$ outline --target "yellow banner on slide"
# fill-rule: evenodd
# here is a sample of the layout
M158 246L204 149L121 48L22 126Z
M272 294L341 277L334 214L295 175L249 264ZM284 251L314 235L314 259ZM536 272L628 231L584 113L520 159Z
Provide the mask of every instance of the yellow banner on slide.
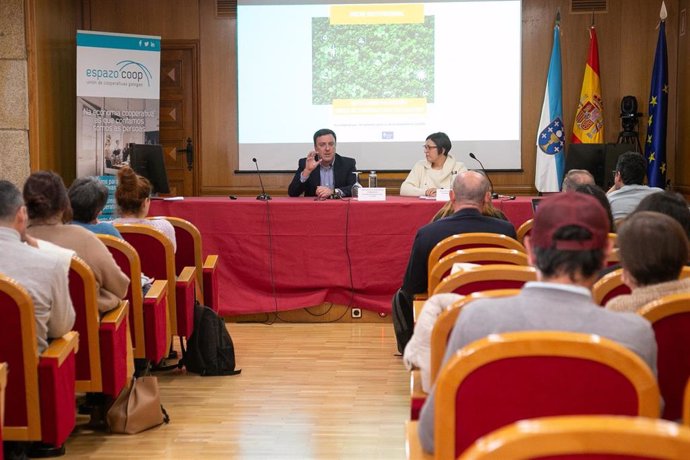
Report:
M427 108L427 102L426 98L402 98L398 99L333 99L332 105L333 114L346 115L350 115L355 114L359 115L398 114L412 114L425 113Z
M360 5L335 5L330 7L330 25L375 24L399 24L424 23L424 8L423 4L362 4Z

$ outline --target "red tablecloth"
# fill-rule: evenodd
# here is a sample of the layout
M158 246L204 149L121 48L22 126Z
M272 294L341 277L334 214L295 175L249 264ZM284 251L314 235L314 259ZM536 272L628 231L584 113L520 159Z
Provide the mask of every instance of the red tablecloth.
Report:
M265 202L249 198L230 199L222 197L186 198L182 201L152 201L150 214L181 217L194 223L202 233L204 255L219 254L220 312L225 315L245 314L295 309L327 302L356 306L380 312L390 312L390 301L393 294L400 286L416 230L430 220L443 203L412 198L390 197L384 202L360 202L348 199L319 201L309 198L278 198ZM530 199L525 197L510 201L495 200L494 205L503 211L516 227L532 216Z

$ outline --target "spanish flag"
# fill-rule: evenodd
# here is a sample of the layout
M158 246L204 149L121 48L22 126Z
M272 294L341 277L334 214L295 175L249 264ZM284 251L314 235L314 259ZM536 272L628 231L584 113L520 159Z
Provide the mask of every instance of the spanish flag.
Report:
M604 128L603 107L599 71L598 47L595 27L591 25L590 32L590 41L589 54L585 70L579 103L575 118L571 141L573 143L604 143Z

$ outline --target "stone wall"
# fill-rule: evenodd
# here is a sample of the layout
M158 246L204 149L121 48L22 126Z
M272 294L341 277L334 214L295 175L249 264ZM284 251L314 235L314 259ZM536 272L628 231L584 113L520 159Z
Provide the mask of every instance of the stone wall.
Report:
M28 134L29 123L28 118L28 88L27 55L25 36L24 0L1 0L0 5L0 178L9 180L19 186L23 183L30 173L30 164Z

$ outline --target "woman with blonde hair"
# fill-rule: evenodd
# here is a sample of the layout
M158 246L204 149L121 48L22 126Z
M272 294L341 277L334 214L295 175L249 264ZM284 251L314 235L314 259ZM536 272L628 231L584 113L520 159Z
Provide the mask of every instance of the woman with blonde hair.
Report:
M113 223L134 224L142 224L151 226L162 232L172 243L174 252L176 249L176 243L175 232L172 224L163 218L151 219L145 218L148 214L150 206L150 196L152 191L152 187L149 181L145 178L138 175L128 166L124 166L118 170L118 184L115 195L118 211L120 217L114 220Z

